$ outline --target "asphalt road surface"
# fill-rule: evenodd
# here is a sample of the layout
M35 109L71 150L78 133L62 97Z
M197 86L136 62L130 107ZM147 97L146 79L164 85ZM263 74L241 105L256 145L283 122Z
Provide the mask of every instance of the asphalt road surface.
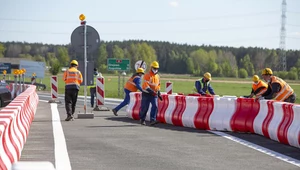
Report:
M114 116L111 111L94 111L95 116L94 119L78 119L68 122L63 121L66 117L63 98L58 98L63 104L50 104L46 102L50 99L50 94L39 94L40 100L34 120L31 126L30 132L21 157L21 161L50 161L60 170L98 170L102 169L109 170L139 170L143 169L186 170L192 169L215 170L295 170L300 169L300 149L284 145L255 134L234 133L212 132L182 127L177 127L166 124L159 124L154 127L150 126L141 126L138 121L127 118L125 110L120 111L119 116ZM78 101L76 113L83 112L83 99L81 96ZM106 100L106 107L111 108L117 105L120 101ZM88 104L88 114L92 110Z

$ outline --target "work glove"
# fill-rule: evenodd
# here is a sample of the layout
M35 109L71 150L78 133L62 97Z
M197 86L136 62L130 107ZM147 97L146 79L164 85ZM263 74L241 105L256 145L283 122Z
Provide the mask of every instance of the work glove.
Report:
M158 97L161 101L163 100L161 94L159 90L157 93Z
M156 96L158 94L151 89L152 88L147 88L146 91L150 94L154 96Z

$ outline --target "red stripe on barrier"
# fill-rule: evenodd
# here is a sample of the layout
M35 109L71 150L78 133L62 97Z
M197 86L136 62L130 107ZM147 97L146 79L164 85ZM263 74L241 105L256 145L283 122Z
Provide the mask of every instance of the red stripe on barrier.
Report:
M141 104L141 93L135 93L134 96L136 100L136 101L132 109L132 117L134 120L138 120L140 119L139 115Z
M298 142L300 146L300 131L298 134Z
M259 112L260 106L259 102L257 100L249 98L238 98L237 101L237 107L236 111L232 117L230 124L233 131L248 132L254 133L254 129L253 124L255 118Z
M294 115L293 108L293 104L284 104L282 105L283 111L283 116L282 120L279 125L277 133L279 142L286 144L290 144L288 142L287 133L289 128L292 123Z
M166 123L165 117L165 113L169 105L169 100L168 95L162 94L164 95L161 95L163 99L163 101L158 100L158 106L157 121L158 121L162 123Z
M275 101L268 101L267 103L268 107L268 111L267 115L262 124L262 131L264 136L268 138L270 138L268 130L269 125L273 117L274 113L274 109L273 102Z
M198 100L198 107L199 107L194 117L194 122L195 128L199 129L203 129L207 130L211 129L209 127L209 118L213 110L214 106L213 97L200 97L196 100Z
M0 158L0 169L3 170L7 170L7 168L1 157ZM1 133L0 135L2 135Z
M5 126L5 129L2 134L3 135L2 138L2 142L4 150L6 154L9 158L11 162L14 162L14 159L12 154L9 149L7 145L7 140L5 136L5 133L9 133L4 131L8 130L7 127L8 129L8 124L4 121L0 121L0 125L1 124Z
M186 107L186 103L185 96L181 95L177 95L179 96L175 96L176 105L172 114L172 121L173 125L178 126L183 126L182 120L182 116L184 111Z

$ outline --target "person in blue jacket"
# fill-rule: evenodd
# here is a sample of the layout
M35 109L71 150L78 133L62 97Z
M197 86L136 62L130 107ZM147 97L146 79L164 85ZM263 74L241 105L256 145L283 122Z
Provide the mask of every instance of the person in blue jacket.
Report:
M122 108L128 104L130 100L130 92L137 92L138 90L143 91L142 87L141 86L141 78L144 74L144 69L142 68L138 68L136 71L136 73L132 75L126 83L124 87L125 97L123 101L118 106L111 110L115 116L118 116L117 112Z
M205 96L210 95L208 96L212 95L215 95L215 93L213 89L213 88L210 83L211 79L211 74L208 72L206 72L203 77L204 78L198 79L200 80L195 81L195 86L196 92L202 95L207 95Z

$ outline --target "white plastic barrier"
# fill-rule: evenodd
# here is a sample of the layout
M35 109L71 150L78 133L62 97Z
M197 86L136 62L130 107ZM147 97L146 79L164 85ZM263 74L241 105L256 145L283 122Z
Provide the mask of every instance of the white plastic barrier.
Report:
M288 141L291 146L294 146L300 148L300 105L294 105L293 108L294 113L293 116L293 121L288 130L287 135Z
M197 112L199 107L197 98L199 97L191 96L186 96L186 105L187 103L185 111L183 112L182 121L184 127L188 127L195 128L194 121L194 117Z
M171 95L167 96L169 97L169 105L167 109L166 108L165 116L165 120L167 124L173 124L172 121L172 115L177 103L176 102L175 97L177 96L175 95Z
M265 100L260 100L260 109L258 114L255 119L253 124L254 128L254 132L257 134L262 135L268 137L269 137L268 130L268 125L273 116L274 112L273 101Z
M229 131L233 131L231 130L230 121L232 116L235 112L236 108L236 96L232 97L214 97L214 108L211 115L210 116L209 121L209 125L211 130Z
M285 103L283 102L275 102L273 103L274 109L274 115L270 123L268 128L268 132L270 136L270 139L277 141L279 141L278 138L278 129L279 125L283 118L283 112L282 105Z

